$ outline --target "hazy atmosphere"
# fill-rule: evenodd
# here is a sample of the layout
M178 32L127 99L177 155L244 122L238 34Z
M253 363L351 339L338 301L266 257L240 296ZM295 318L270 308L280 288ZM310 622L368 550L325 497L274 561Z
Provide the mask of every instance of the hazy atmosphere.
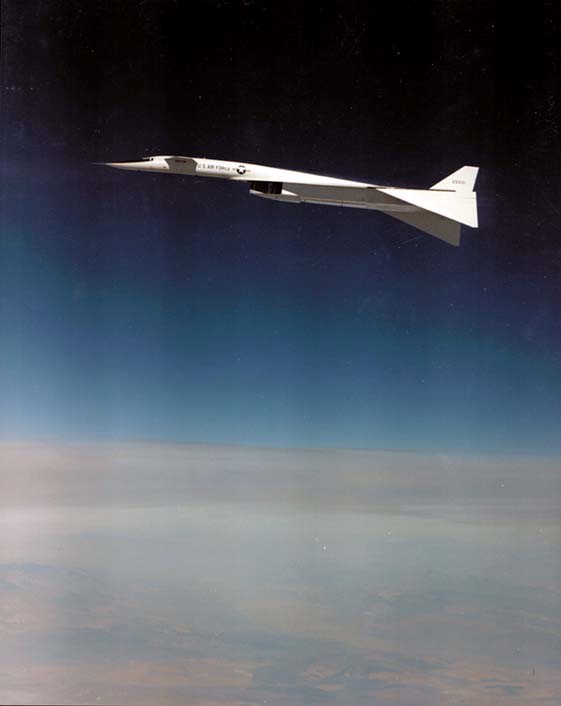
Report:
M123 445L5 444L1 449L5 470L2 493L0 591L1 598L0 699L3 703L202 704L396 704L414 706L559 704L561 690L558 657L561 646L560 482L558 462L514 457L473 457L397 452L299 451L134 443Z
M282 0L0 0L0 703L120 706L559 706L561 637L561 4L470 0ZM478 229L463 228L461 247L453 247L382 213L319 205L278 203L250 196L247 183L109 169L97 163L138 160L149 155L178 155L252 163L385 185L426 189L464 165L477 166Z

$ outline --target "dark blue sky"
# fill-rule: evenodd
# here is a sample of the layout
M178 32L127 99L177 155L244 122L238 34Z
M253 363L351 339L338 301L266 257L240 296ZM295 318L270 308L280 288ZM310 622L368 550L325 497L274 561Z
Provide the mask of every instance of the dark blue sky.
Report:
M475 2L462 9L447 3L410 3L394 10L363 2L306 3L305 7L261 2L117 3L30 2L23 7L10 0L3 11L0 242L0 433L4 437L147 438L275 445L423 448L559 453L561 406L561 220L559 12L546 6L524 14L502 3ZM342 209L267 203L249 196L246 187L217 181L114 172L89 164L161 153L236 159L379 182L428 186L463 164L479 164L480 230L465 229L462 247L457 250L379 214Z

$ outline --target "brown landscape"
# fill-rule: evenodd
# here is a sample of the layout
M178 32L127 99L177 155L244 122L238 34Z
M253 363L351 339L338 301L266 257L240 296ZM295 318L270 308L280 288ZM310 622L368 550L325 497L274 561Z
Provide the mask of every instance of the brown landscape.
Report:
M557 705L561 698L561 568L559 564L561 482L556 459L327 450L298 451L137 443L95 445L35 443L2 445L0 532L0 699L1 703L154 704L377 704L465 706Z

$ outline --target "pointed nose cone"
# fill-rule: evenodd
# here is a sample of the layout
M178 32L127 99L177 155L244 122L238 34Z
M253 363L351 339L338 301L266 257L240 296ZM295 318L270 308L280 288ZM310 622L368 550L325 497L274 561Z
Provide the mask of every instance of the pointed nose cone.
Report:
M126 162L104 163L96 163L105 166L106 166L118 169L129 170L149 170L150 166L147 162L143 161L136 161L132 162Z
M170 167L168 160L169 158L157 156L159 157L146 157L139 160L128 162L115 162L101 163L105 166L123 170L129 170L149 172L170 172Z

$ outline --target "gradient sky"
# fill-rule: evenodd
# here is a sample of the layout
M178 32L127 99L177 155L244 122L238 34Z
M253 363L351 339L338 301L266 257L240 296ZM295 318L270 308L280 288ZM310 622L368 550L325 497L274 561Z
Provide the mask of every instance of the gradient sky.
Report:
M558 7L524 9L498 2L385 4L362 2L296 3L238 2L4 2L2 6L2 109L0 141L0 435L4 438L108 439L129 437L246 444L456 449L557 454L561 451L561 264L559 35L561 19ZM343 209L268 203L248 196L246 187L214 181L114 172L89 163L139 158L148 154L179 154L242 160L383 183L428 186L463 164L479 164L480 230L465 229L462 247L457 250L379 214Z

